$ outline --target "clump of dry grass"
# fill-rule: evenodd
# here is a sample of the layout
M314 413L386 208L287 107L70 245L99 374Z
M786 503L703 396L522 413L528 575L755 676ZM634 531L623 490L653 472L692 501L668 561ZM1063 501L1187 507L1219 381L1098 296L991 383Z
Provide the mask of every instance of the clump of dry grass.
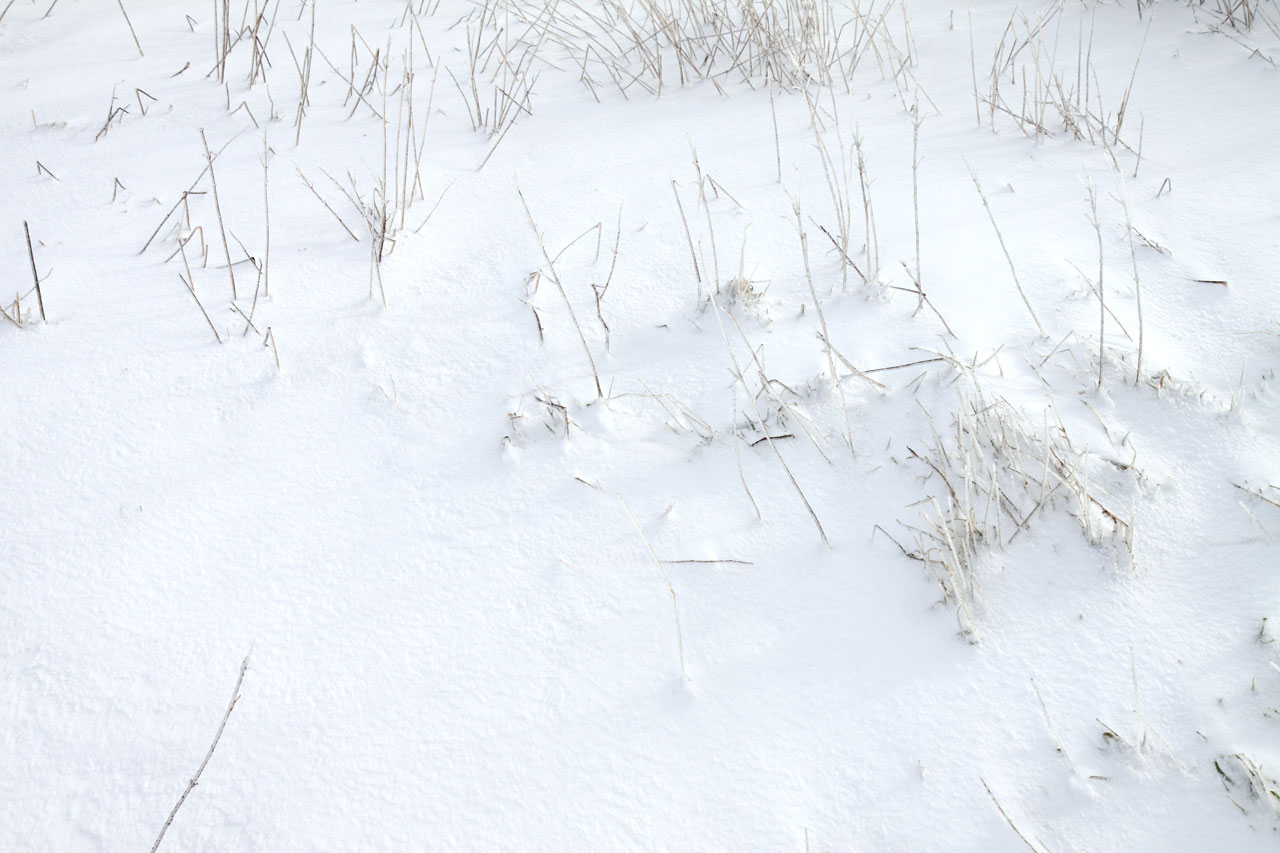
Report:
M999 129L998 118L1012 123L1037 142L1061 129L1075 138L1101 145L1114 162L1119 149L1139 156L1140 144L1135 149L1122 136L1138 69L1154 15L1154 8L1148 15L1146 28L1136 50L1128 85L1110 92L1111 101L1105 97L1093 57L1098 2L1076 5L1060 0L1031 17L1019 9L1012 13L992 53L992 62L984 79L977 75L978 60L970 22L971 60L975 106L979 127L985 122L993 131Z
M1280 11L1276 7L1275 0L1187 0L1187 5L1198 18L1202 13L1211 21L1211 30L1224 27L1237 31L1251 31L1256 28L1265 28L1280 38Z
M962 379L950 430L941 436L930 419L932 442L922 450L910 449L910 456L926 468L925 480L934 484L933 493L914 505L922 507L917 523L910 527L918 547L910 556L925 563L941 587L946 600L956 605L961 632L974 638L978 622L980 564L984 556L1013 542L1036 516L1059 505L1076 518L1085 537L1095 546L1112 545L1112 563L1132 565L1135 515L1130 501L1137 475L1130 466L1122 466L1075 446L1059 418L1051 422L1048 410L1038 426L1005 399L987 397L972 374L961 368Z
M1214 767L1232 803L1244 814L1257 810L1270 817L1272 821L1280 823L1280 783L1266 774L1262 766L1253 758L1243 753L1224 754L1214 761ZM1251 806L1240 803L1241 798Z
M539 386L516 398L513 408L507 413L510 429L503 442L516 446L523 446L534 438L544 434L559 435L568 439L571 427L576 427L577 423L571 417L570 404L564 402L555 394Z
M600 87L614 87L626 98L639 91L659 96L664 88L706 79L719 89L724 81L742 82L754 86L767 83L797 90L814 81L824 86L842 85L847 91L850 77L869 50L884 64L875 42L887 38L885 19L894 6L863 15L855 4L851 17L826 0L728 0L722 3L661 0L535 4L517 0L503 0L501 10L569 57L580 78L598 100Z

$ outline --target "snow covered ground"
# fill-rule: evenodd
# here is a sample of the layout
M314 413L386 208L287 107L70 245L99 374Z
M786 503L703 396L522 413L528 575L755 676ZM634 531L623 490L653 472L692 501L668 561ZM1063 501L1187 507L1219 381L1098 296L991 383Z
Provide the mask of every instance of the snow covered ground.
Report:
M210 749L247 653L248 667L212 758L163 835L161 850L625 849L1266 850L1280 840L1280 407L1274 371L1280 352L1280 11L1272 0L1210 5L784 0L699 5L457 0L12 1L0 13L0 295L0 849L148 850Z

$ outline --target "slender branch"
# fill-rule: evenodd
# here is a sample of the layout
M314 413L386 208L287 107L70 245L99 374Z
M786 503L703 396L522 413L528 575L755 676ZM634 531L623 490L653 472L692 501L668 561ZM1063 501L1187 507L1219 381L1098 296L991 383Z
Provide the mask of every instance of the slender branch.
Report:
M120 9L125 18L136 46L138 48L140 56L145 56L131 21L123 4L122 0L117 0Z
M240 697L240 690L249 662L250 656L246 655L241 665L238 677L231 700L227 707L218 729L206 755L184 791L171 811L151 849L151 853L156 853L167 831L178 811L190 793L198 783L200 777L211 758L218 744L230 715Z
M554 266L554 262L550 257L535 223L532 214L522 193L517 185L516 190L527 217L528 222L547 264L549 276L557 288L563 300L588 360L593 376L599 399L604 397L601 383L595 362L570 301Z
M972 180L979 194L997 237L1000 246L1008 262L1015 285L1024 304L1036 325L1038 331L1042 337L1046 335L1045 331L1020 284L1011 256L1007 248L990 207L986 196L982 189L978 176L972 165L966 160Z
M233 296L233 300L238 298L232 263L220 206L215 174L213 168L213 156L210 152L203 128L200 133L205 152L214 198L216 211L226 258Z
M1021 833L1000 804L984 779L980 779L980 781L992 800L999 812L1006 822L1024 844L1035 853L1039 853L1036 847Z
M29 255L30 262L38 300L42 322L48 323L47 321L40 282L34 258L34 254L27 221L24 219L24 229Z
M681 680L687 680L684 657L682 628L680 623L677 599L676 593L661 559L657 555L639 523L620 494L616 495L624 511L644 542L657 567L668 590L671 598L677 635Z

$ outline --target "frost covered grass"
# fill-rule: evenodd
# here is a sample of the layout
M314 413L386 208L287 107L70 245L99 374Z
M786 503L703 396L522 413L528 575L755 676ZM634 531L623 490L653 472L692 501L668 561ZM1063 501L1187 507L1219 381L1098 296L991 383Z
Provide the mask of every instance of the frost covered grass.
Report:
M5 554L0 845L11 849L620 848L1269 849L1276 834L1280 666L1272 633L1280 592L1273 559L1280 518L1274 215L1276 118L1256 108L1279 87L1275 2L1007 3L514 0L238 0L12 1L0 9L0 145L5 153L0 349L7 385L0 418ZM220 691L240 663L231 704Z

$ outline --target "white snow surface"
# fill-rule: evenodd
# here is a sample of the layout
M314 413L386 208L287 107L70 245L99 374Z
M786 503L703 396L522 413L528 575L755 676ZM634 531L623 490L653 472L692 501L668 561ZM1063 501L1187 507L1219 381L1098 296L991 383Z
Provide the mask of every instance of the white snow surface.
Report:
M1264 23L1238 30L1182 3L1015 6L996 0L831 6L836 20L879 24L848 81L782 87L732 74L681 83L670 52L660 93L622 84L546 39L532 62L533 92L503 136L472 129L467 39L517 39L543 5L515 0L481 22L480 3L318 0L308 110L295 128L312 8L293 0L269 5L266 79L249 86L254 3L229 10L234 47L218 82L214 3L124 0L141 53L116 2L14 0L0 18L0 295L10 318L0 329L0 850L149 850L215 737L246 653L249 665L215 752L160 844L170 850L1271 850L1280 840L1280 573L1280 409L1273 372L1280 350L1280 40ZM1097 504L1030 489L977 505L1001 532L975 539L968 622L913 529L952 500L928 449L942 445L955 489L967 489L954 421L996 402L1032 436L1068 436ZM1026 35L1037 14L1052 19L1042 44L1073 87L1079 62L1092 63L1092 111L1111 125L1132 79L1120 143L1075 136L1050 106L1041 136L984 103L1001 34ZM373 202L385 169L394 235L372 280L370 232L351 197ZM1017 113L1035 69L1028 46L1000 72L1002 99ZM934 312L916 297L912 103L918 103L919 271ZM1021 299L968 168L974 168L1042 333ZM850 267L833 248L839 218L833 185L847 187ZM1099 238L1107 308L1102 389L1097 384ZM854 136L861 139L876 231L868 247ZM263 137L269 156L269 294L254 269L267 256ZM28 221L47 323L33 288L23 223ZM348 92L354 43L357 86L382 61L362 102ZM218 200L206 173L202 128L213 151ZM404 73L413 45L413 135ZM492 67L479 74L482 103L493 104ZM575 321L599 372L600 399Z

